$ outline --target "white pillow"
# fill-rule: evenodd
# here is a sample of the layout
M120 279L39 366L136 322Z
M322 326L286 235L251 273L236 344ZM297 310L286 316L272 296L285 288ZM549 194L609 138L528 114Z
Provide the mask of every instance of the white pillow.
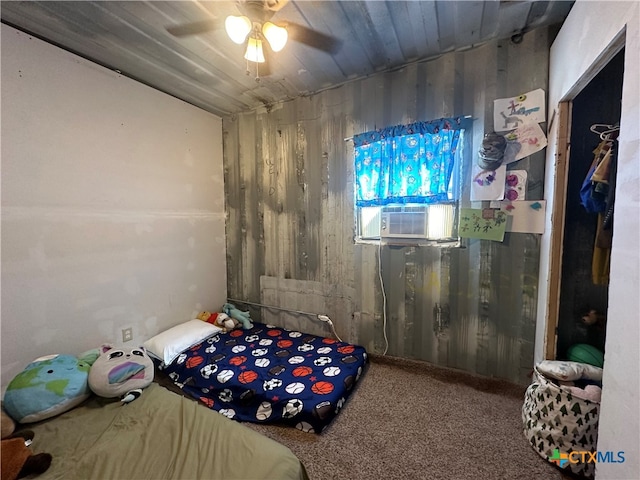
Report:
M143 343L143 345L149 354L169 365L178 355L189 348L201 342L207 338L221 331L220 327L211 324L198 319L193 319L168 329L156 335Z
M581 379L588 379L596 381L602 381L602 369L594 366L582 363L569 361L562 361L544 360L537 365L538 370L545 375L563 381L571 381Z

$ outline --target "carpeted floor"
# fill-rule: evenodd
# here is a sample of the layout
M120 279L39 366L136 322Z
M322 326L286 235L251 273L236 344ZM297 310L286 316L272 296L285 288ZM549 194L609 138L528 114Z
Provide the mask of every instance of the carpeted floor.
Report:
M544 479L559 480L563 477L558 470L535 453L522 433L521 409L525 387L469 375L453 370L437 368L427 364L384 357L374 357L356 390L332 425L320 435L304 433L292 428L269 425L245 424L289 447L303 462L312 480L345 479L355 480L392 479L438 480L443 479Z

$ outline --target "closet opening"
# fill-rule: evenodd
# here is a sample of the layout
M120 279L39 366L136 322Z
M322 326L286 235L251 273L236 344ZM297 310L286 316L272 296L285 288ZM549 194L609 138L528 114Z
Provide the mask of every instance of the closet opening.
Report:
M591 347L603 353L606 335L609 281L609 261L611 249L611 239L614 226L615 196L625 194L615 189L617 142L621 112L621 104L624 67L624 47L600 71L575 97L570 105L566 189L557 318L555 358L559 360L576 360L576 349L589 351ZM588 345L584 350L576 345Z

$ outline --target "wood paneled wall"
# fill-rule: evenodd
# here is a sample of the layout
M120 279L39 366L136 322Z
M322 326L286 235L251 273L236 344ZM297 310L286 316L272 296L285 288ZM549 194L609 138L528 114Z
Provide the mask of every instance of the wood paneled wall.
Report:
M223 119L226 208L228 297L305 312L326 314L333 320L340 338L363 345L372 352L420 360L526 384L533 360L540 241L537 234L507 234L503 243L477 240L464 241L461 248L405 247L355 243L353 143L344 139L375 128L467 114L474 118L471 138L473 162L484 134L493 130L493 100L513 96L538 88L547 89L549 48L555 29L545 28L527 33L518 45L509 40L493 41L466 51L452 52L431 61L409 65L398 71L382 73L307 97L268 108ZM253 318L330 336L329 327L312 316L250 306ZM511 168L528 170L528 199L543 199L544 150L513 164ZM470 166L466 165L463 205L469 205Z

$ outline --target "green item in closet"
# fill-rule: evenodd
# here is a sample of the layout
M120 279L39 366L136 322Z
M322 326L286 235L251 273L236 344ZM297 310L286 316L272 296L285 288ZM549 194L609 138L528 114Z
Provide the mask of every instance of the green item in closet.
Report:
M604 363L604 353L592 345L584 344L577 344L569 347L567 354L569 360L577 362L584 363L602 368Z

